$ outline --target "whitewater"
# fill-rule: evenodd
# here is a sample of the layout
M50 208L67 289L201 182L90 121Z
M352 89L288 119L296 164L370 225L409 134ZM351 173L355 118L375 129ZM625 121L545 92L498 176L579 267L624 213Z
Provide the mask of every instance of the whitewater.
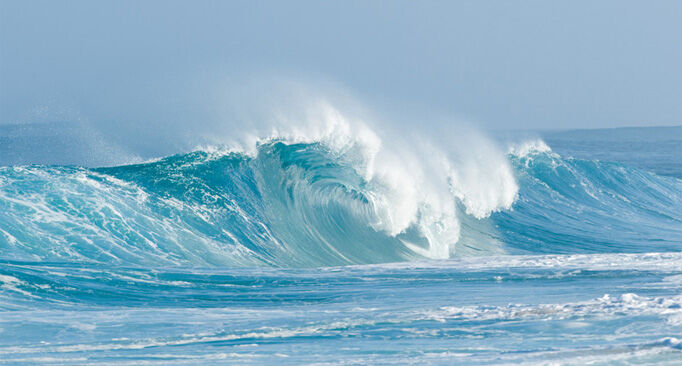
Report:
M682 356L682 166L682 128L538 133L491 138L464 126L433 134L407 133L376 128L323 103L297 122L285 121L220 144L208 144L170 156L109 166L10 164L0 166L0 363L9 364L430 364L678 364Z

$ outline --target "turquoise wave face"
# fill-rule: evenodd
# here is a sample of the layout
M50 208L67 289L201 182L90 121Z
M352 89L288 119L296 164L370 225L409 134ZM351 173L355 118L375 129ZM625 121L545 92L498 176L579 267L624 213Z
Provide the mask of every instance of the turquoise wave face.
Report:
M219 153L197 152L169 157L153 163L98 169L67 167L2 167L2 189L0 226L2 248L5 258L33 260L70 260L137 265L217 265L240 266L266 265L285 266L312 266L357 263L393 262L416 257L398 239L372 229L370 225L372 210L365 194L367 188L358 174L342 160L334 160L320 144L292 145L272 143L260 147L257 159L238 153Z
M418 248L432 245L416 224L395 235L377 228L381 202L376 199L376 189L357 172L355 159L333 152L320 143L287 144L275 141L260 145L254 157L236 152L197 152L172 156L150 163L97 169L33 166L0 168L0 247L3 258L17 260L78 261L127 265L259 266L302 267L394 262L425 258ZM613 163L563 158L549 151L537 151L509 156L521 190L511 210L504 210L482 220L467 215L464 206L457 210L462 232L452 251L455 255L515 253L519 254L678 251L682 249L682 181Z

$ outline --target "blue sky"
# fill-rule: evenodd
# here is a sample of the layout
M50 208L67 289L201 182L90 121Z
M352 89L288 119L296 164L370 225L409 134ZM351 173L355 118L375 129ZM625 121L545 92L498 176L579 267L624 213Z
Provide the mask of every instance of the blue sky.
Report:
M220 103L212 93L238 76L243 80L265 74L329 82L340 86L368 105L406 115L418 115L421 110L466 120L489 129L524 128L550 128L679 125L682 119L682 1L294 1L63 1L1 1L0 6L0 123L77 118L111 124L142 124L174 119L188 123L208 116L213 103Z

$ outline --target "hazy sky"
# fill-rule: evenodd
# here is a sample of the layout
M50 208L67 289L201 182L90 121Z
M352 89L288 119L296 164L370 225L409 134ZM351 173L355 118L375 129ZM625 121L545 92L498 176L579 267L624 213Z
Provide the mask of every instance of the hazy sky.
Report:
M0 123L77 118L110 123L144 124L151 120L174 119L190 121L208 116L210 103L222 103L213 93L236 75L246 79L263 74L327 81L338 84L368 105L410 115L416 110L429 110L463 119L488 128L555 128L682 124L682 1L388 1L16 1L0 0Z

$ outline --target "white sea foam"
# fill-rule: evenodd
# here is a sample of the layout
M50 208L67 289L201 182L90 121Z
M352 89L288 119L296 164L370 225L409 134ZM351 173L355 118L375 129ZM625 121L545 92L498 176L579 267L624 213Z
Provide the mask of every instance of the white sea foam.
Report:
M627 293L619 296L613 296L606 294L597 299L572 303L526 305L522 304L509 304L505 306L448 306L424 311L422 316L426 319L444 322L450 320L473 319L480 320L504 320L532 318L549 319L566 319L580 317L597 317L616 316L613 314L628 314L628 316L647 315L653 315L667 318L670 323L677 324L682 311L682 296L662 297L649 297L641 296L631 293Z
M543 141L539 139L533 140L527 140L520 143L513 144L508 147L508 153L514 155L518 157L526 157L533 154L551 152L551 148Z
M674 272L682 271L682 253L676 252L665 252L661 253L609 253L558 255L518 255L465 257L443 261L433 261L398 263L379 264L366 266L362 268L374 268L378 270L389 270L408 267L413 268L456 268L463 271L472 270L488 270L514 268L527 268L566 270L578 269L583 270L628 270ZM674 275L663 278L664 282L675 284L682 279L681 275Z

